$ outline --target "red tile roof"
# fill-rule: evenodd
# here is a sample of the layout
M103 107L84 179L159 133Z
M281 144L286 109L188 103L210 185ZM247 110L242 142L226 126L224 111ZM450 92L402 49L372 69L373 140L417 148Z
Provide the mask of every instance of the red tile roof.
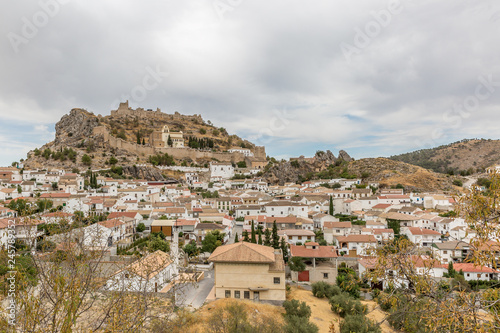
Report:
M299 246L295 245L290 245L291 257L318 258L334 258L338 257L337 251L336 247L332 246L317 246L316 249L308 248L304 245ZM312 245L310 242L308 245Z

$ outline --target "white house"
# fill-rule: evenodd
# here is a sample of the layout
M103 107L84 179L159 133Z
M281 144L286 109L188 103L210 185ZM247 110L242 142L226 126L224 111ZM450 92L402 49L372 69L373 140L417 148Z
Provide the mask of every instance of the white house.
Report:
M440 232L423 228L415 227L402 227L400 233L407 236L411 242L420 246L430 246L434 243L440 242L441 236Z
M232 164L230 163L218 163L212 162L210 165L210 178L213 179L228 179L234 177L234 168Z
M140 292L159 292L178 275L175 266L168 253L159 250L140 259L117 272L106 281L106 290L117 291Z
M300 229L283 229L285 230L280 230L278 231L278 235L285 238L285 240L288 244L297 245L298 243L303 244L307 242L315 242L315 234L313 231Z

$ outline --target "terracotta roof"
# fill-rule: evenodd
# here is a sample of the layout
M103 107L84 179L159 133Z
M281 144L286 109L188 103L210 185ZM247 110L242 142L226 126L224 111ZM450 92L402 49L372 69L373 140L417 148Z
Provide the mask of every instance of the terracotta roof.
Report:
M124 217L135 218L138 213L136 212L113 212L108 215L108 219L118 218L120 217Z
M341 242L348 242L367 243L376 243L377 241L373 235L358 235L353 234L343 237L337 237L337 241L340 243Z
M45 193L41 195L40 198L68 198L72 195L69 193Z
M220 230L224 229L224 227L218 224L214 223L199 223L196 225L196 229L213 230L218 229L216 230Z
M261 245L245 242L234 243L234 244L219 246L211 255L208 260L215 263L219 262L252 263L274 263L276 259L273 248L271 247Z
M293 257L316 258L333 258L338 257L337 251L336 247L332 246L317 246L316 249L308 248L304 245L299 246L295 245L290 245L290 250L292 258Z
M313 231L301 229L283 229L285 230L280 230L278 231L278 235L282 236L285 234L288 236L313 236L315 235Z
M453 268L457 271L458 271L462 270L463 272L484 273L499 273L499 271L493 269L485 266L479 266L472 263L455 263L454 265L453 263ZM448 265L444 265L446 266L442 268L444 268L448 267Z
M352 223L350 222L325 222L324 224L324 228L350 228L352 227Z
M439 235L440 237L441 233L440 232L428 229L417 227L408 227L408 229L412 235Z
M109 220L103 221L97 223L102 226L107 228L111 228L119 226L124 224L125 223L117 219L111 219Z
M135 274L145 279L150 279L159 273L164 268L173 263L168 253L158 250L157 251L149 255L138 260L121 270L114 274L115 275L123 271L127 271Z

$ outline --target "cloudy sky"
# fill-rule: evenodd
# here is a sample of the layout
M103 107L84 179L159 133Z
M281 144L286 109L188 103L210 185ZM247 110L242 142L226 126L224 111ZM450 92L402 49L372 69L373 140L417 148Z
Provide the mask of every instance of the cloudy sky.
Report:
M25 157L28 151L54 139L54 123L76 106L105 116L122 100L128 99L133 107L159 108L168 113L201 114L206 119L260 145L266 145L269 156L284 157L314 154L316 150L345 150L356 158L391 155L475 137L499 139L500 107L500 4L492 0L406 0L396 1L360 0L316 1L312 2L289 0L263 1L259 0L157 1L9 0L0 13L0 126L0 166Z

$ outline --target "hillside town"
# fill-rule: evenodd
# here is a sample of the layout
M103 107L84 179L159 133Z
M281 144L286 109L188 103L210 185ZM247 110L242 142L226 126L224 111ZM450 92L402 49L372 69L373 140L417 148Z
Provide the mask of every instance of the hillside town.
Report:
M466 281L498 281L497 256L490 265L478 266L467 261L476 231L469 228L465 220L455 213L456 197L448 194L405 192L403 188L380 188L377 182L366 183L359 179L308 180L300 184L289 183L282 186L270 184L257 176L259 169L240 168L230 163L213 162L206 168L189 168L177 183L140 179L115 179L98 172L77 173L61 169L33 170L10 167L0 169L0 240L2 247L7 248L9 220L15 220L16 242L23 242L36 257L48 254L36 244L54 243L53 251L63 247L68 238L83 244L82 250L102 249L106 254L106 262L116 262L116 271L107 271L105 288L118 290L126 276L138 280L127 286L127 291L134 291L144 278L134 267L154 256L163 258L160 271L147 288L157 293L168 293L177 280L193 267L204 274L190 276L198 282L205 277L210 277L204 293L197 294L196 298L185 300L191 306L201 306L204 302L221 298L238 298L280 304L285 300L286 284L293 281L304 283L325 282L335 284L340 266L344 265L354 270L361 280L373 265L375 249L395 238L406 237L422 253L411 258L420 265L433 260L432 277L439 279L446 275L451 264L455 271L463 272ZM159 233L171 245L169 253L158 250L134 261L122 248L132 249L138 241ZM299 271L290 269L288 263L294 258L300 258L306 265ZM66 237L64 228L56 228L60 224L76 225L71 230L72 237ZM381 289L389 287L386 280L372 285ZM251 263L253 268L241 269Z

